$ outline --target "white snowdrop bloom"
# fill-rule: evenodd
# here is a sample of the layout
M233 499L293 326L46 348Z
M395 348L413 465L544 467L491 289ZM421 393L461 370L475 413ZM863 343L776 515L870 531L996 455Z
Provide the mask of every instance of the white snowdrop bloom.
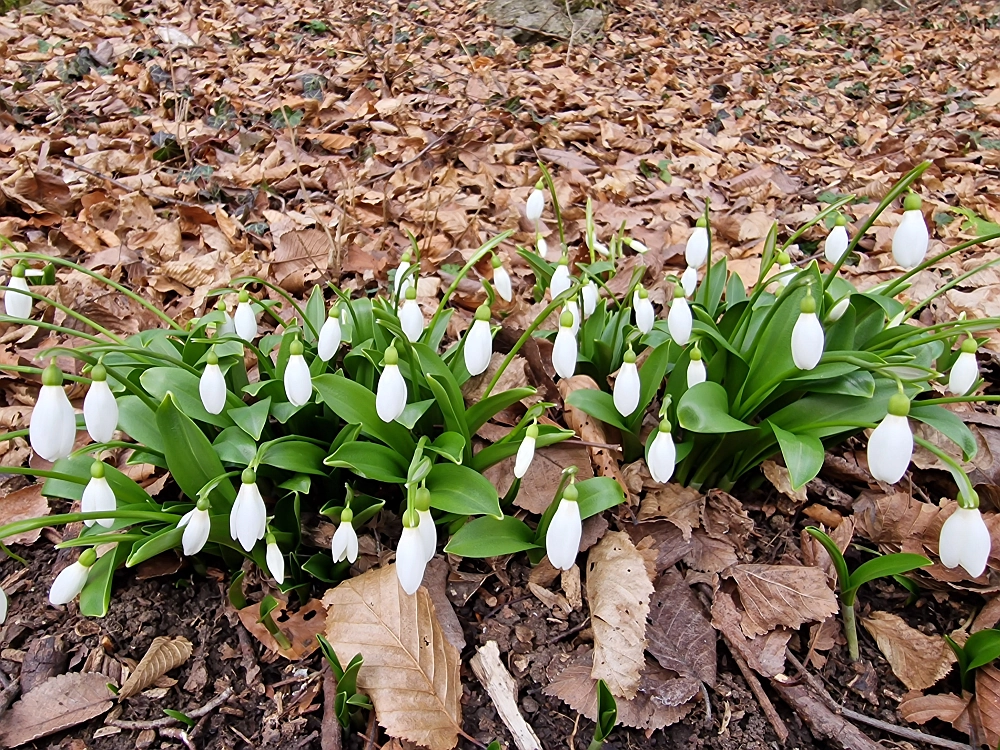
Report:
M406 594L413 595L419 587L422 581L427 563L426 546L418 528L419 518L416 512L406 511L403 516L403 529L396 553L396 570L399 583Z
M525 215L529 222L536 224L539 222L545 206L545 196L542 187L542 182L539 181L528 197L525 207Z
M29 426L29 441L34 452L47 461L54 461L69 456L72 451L76 435L76 420L74 411L62 387L63 374L51 360L42 375L42 386L31 414Z
M979 370L975 352L977 343L971 338L967 338L961 345L961 351L950 373L948 384L948 391L959 396L964 395L972 389L979 377Z
M256 315L253 309L251 299L249 293L244 290L239 292L237 308L234 314L234 323L237 336L247 342L252 342L257 338L258 332L258 325Z
M950 568L960 566L966 570L971 577L977 578L984 573L991 550L991 536L978 508L959 508L942 525L939 540L939 555L942 564Z
M225 406L227 391L225 379L218 362L218 358L213 349L206 355L206 365L199 382L199 394L205 410L211 414L220 414Z
M332 559L336 563L346 560L352 564L358 559L358 538L353 525L353 513L348 507L341 512L341 521L334 534L332 541Z
M623 362L616 378L613 390L613 399L615 407L622 416L630 416L638 406L640 386L640 379L635 362L636 357L630 346L623 357Z
M838 321L844 314L847 310L850 304L850 295L846 295L838 301L836 303L828 313L828 320L832 323Z
M536 250L538 254L541 258L546 260L548 259L549 251L548 245L545 239L539 235L536 239Z
M849 239L846 227L847 221L843 215L838 213L836 219L836 224L830 232L827 237L824 244L824 253L827 261L832 264L838 263L846 252L849 244Z
M823 355L825 343L825 336L823 327L816 314L816 304L811 294L807 294L800 303L800 313L793 327L791 338L791 352L795 366L802 370L811 370L816 367Z
M929 242L929 236L926 224L921 209L922 201L918 195L911 193L904 199L904 211L903 216L892 237L892 252L895 262L905 269L910 269L920 264L925 258Z
M437 529L432 515L430 510L417 510L419 520L417 528L425 550L426 556L425 561L428 562L433 558L436 551L437 541Z
M285 575L285 562L282 553L275 540L273 535L268 534L266 543L265 560L266 565L269 572L279 586L283 583Z
M342 324L336 306L332 306L320 330L317 347L318 357L326 363L336 356L342 342Z
M30 291L25 276L25 266L19 262L13 266L10 277L7 283L8 288L4 294L4 305L6 314L11 317L25 319L30 318L32 310L33 300L29 295L20 293L19 289L25 292Z
M903 393L897 393L890 398L887 415L871 434L868 444L867 455L870 472L875 479L893 485L902 478L909 466L913 450L913 437L907 416L909 412L909 401Z
M486 371L492 355L492 334L490 324L490 311L488 305L481 305L476 311L474 321L466 337L464 349L464 359L467 371L473 376L477 376Z
M703 382L707 379L707 373L701 352L696 343L689 354L689 362L686 372L686 379L687 387L691 388L696 385Z
M507 302L511 302L513 296L511 279L499 256L495 255L491 258L491 263L493 270L493 285L501 299Z
M638 240L629 238L625 238L624 242L633 250L639 254L646 254L649 249L645 244Z
M50 603L56 606L67 604L75 599L82 591L87 581L91 569L98 558L93 548L87 548L80 556L77 561L62 570L55 579L50 589L49 598Z
M230 513L230 532L232 540L238 540L243 548L248 552L253 549L257 541L264 538L266 531L266 507L259 489L256 483L256 476L254 470L247 468L242 475L242 484Z
M674 297L667 315L667 324L669 333L676 344L682 347L687 345L690 340L693 324L693 316L683 291L680 287L675 287Z
M514 473L515 478L519 479L523 478L529 468L534 456L538 430L537 424L533 423L526 428L526 433L518 449L515 460Z
M647 461L648 466L652 479L661 484L666 484L672 476L676 466L676 448L671 433L671 424L664 418L660 423L657 433L650 446Z
M687 241L685 249L685 259L688 266L692 266L696 268L700 268L705 265L708 259L709 246L710 244L708 230L704 217L699 217L693 230Z
M778 270L777 275L781 276L777 280L777 284L779 291L785 288L795 275L789 272L795 271L795 267L791 264L790 255L784 251L780 251L776 257L775 262L778 266Z
M5 591L0 586L0 626L5 623L8 613L9 602Z
M236 335L236 330L235 323L232 316L228 313L228 307L224 300L220 299L216 305L216 310L222 314L223 318L217 329L216 334L217 337L222 337Z
M577 300L569 299L563 307L563 311L568 311L573 317L572 331L575 337L578 334L581 322L579 307L576 301Z
M186 557L198 554L204 547L208 540L211 529L211 523L209 511L210 506L208 499L202 498L194 509L185 514L177 524L178 528L183 528L182 541L183 553Z
M303 406L312 399L312 384L311 373L303 355L304 345L297 339L289 345L289 359L286 365L283 381L286 397L293 406Z
M423 314L416 300L416 289L407 289L406 297L400 309L399 316L400 324L403 331L407 338L411 342L418 342L425 328L425 322Z
M81 500L81 512L87 513L96 512L113 511L117 509L116 497L106 478L105 465L103 461L95 460L91 466L91 477L84 489ZM89 519L83 521L88 528L96 523L106 528L110 528L115 520L111 518L95 520Z
M553 567L562 570L569 570L575 563L582 535L582 522L578 502L578 490L571 484L565 488L556 511L552 518L546 533L546 553Z
M651 301L649 300L648 291L640 284L633 293L633 305L635 316L636 326L642 334L648 333L652 329L655 322L655 312Z
M385 351L384 358L384 368L377 387L376 398L376 410L379 417L382 421L388 423L397 419L403 412L406 406L407 391L404 379L398 368L398 355L394 346L390 345Z
M688 266L683 273L681 277L680 282L682 288L685 296L689 298L695 293L698 281L698 272L696 267L692 266Z
M407 288L414 285L413 276L406 276L411 266L412 255L407 251L402 254L401 258L394 277L393 286L393 293L398 298L402 298L405 294Z
M610 251L607 245L595 239L594 242L594 249L600 256L605 257L610 257Z
M103 443L111 440L117 427L119 412L117 402L107 382L107 375L106 368L99 362L92 369L90 374L92 381L84 401L83 409L87 431L94 442Z
M552 361L553 367L560 378L571 378L575 373L578 351L577 339L573 331L573 317L571 312L565 310L560 317L560 324L552 352Z
M581 288L582 308L583 318L587 319L595 312L598 299L598 291L597 286L591 279L587 278L583 283Z
M570 288L571 284L571 280L568 265L568 261L564 256L559 262L550 280L550 289L552 298L555 298Z

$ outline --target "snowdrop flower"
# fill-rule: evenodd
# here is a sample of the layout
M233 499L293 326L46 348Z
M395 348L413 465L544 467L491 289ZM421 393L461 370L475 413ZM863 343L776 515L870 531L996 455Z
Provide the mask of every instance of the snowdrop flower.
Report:
M8 598L4 590L0 586L0 625L4 624L6 620L8 612Z
M409 510L403 513L403 529L396 553L396 570L399 583L406 594L413 595L419 587L422 581L427 562L426 549L424 541L418 528L420 521L417 511Z
M674 297L667 315L667 322L668 330L673 340L681 347L686 346L690 340L693 323L693 317L688 303L684 296L683 288L677 286L674 291Z
M837 322L842 317L849 307L850 301L850 295L846 295L838 301L836 303L829 312L827 317L829 322Z
M464 348L464 359L467 371L473 376L479 375L487 369L492 355L492 335L490 325L490 308L484 304L477 309L474 321L467 335Z
M552 566L561 570L568 570L573 567L578 553L582 532L582 522L578 502L578 491L574 485L570 484L564 490L555 514L553 515L546 533L546 552Z
M709 246L709 236L706 222L704 216L698 218L694 229L688 239L685 249L685 259L688 265L697 268L704 266L708 258Z
M257 541L264 538L266 531L266 507L259 489L257 485L255 472L248 467L242 474L242 484L230 513L230 532L232 540L238 540L243 548L248 552L253 549Z
M578 351L578 347L576 337L573 331L573 314L567 310L561 314L559 328L552 352L552 364L557 374L562 378L572 377L575 373Z
M778 289L784 289L791 280L792 275L785 272L794 271L795 267L791 263L790 257L787 252L782 251L777 254L775 261L778 265L778 274L784 274L777 281Z
M340 524L334 534L332 541L332 556L335 563L345 560L353 564L358 558L358 538L353 525L353 511L349 508L345 508L341 514Z
M643 243L638 240L630 238L623 238L623 242L633 250L639 254L646 254L649 248Z
M598 299L598 291L597 286L591 279L587 278L583 283L581 287L582 308L583 318L588 318L595 312Z
M525 215L529 222L536 225L539 222L545 206L545 196L543 190L543 181L539 180L530 194L527 200L525 208Z
M227 393L227 389L224 376L218 363L218 358L213 349L208 352L206 359L206 365L199 382L199 394L205 410L211 414L219 414L224 409Z
M114 511L117 507L116 497L105 476L105 463L100 460L95 460L91 466L91 477L84 489L81 500L81 512L88 513L95 512ZM83 521L88 528L96 523L106 528L110 528L115 521L111 517L96 520L90 519Z
M689 355L689 362L686 372L686 377L687 387L690 388L700 383L705 382L707 375L706 369L700 349L696 343L693 347Z
M633 293L633 305L637 329L643 334L649 333L653 326L655 321L655 312L652 304L648 296L648 291L640 284Z
M972 578L978 578L984 572L991 549L991 536L978 508L967 508L959 507L943 524L939 539L939 555L942 564L950 568L962 566Z
M84 401L83 409L87 431L94 442L103 443L111 441L118 422L119 412L116 400L108 385L106 368L99 362L92 369L90 374L92 381Z
M390 345L385 351L383 360L384 368L377 387L376 398L376 410L379 417L382 421L388 423L393 421L399 417L405 409L407 393L405 382L398 368L398 355L394 346Z
M343 340L341 321L335 304L330 310L327 318L324 322L320 330L317 347L319 358L324 362L328 362L336 355Z
M875 479L893 485L902 478L908 468L913 450L913 437L907 417L911 403L903 393L896 393L889 399L888 414L872 433L868 443L867 455L870 472Z
M693 266L688 266L682 275L680 281L685 297L691 297L696 290L698 279L698 275L697 268Z
M491 262L493 270L493 284L498 294L505 302L512 302L512 287L510 275L505 268L499 256L493 255Z
M575 337L579 331L580 323L580 316L579 307L576 300L567 300L567 301L563 308L563 311L568 311L573 317L572 333Z
M539 256L543 259L548 259L549 249L546 240L542 237L539 234L536 239L536 249Z
M406 277L411 265L412 256L408 251L402 254L401 258L394 277L393 288L393 293L398 298L403 297L407 288L414 285L412 276Z
M791 338L791 349L794 365L801 370L813 370L819 362L824 352L825 336L823 327L816 314L816 304L811 294L807 294L800 303L800 313L793 327Z
M31 297L16 290L28 291L28 286L25 276L26 267L21 263L16 263L11 270L11 276L7 284L8 288L4 295L4 305L6 314L11 317L26 319L30 318L33 302Z
M437 544L437 529L432 515L430 511L430 491L421 486L415 493L414 506L417 512L418 520L417 528L425 550L425 562L429 562L435 555Z
M921 209L922 201L916 193L910 193L904 200L904 211L903 216L893 235L892 242L892 252L895 262L905 269L910 269L920 264L926 256L929 240L928 232Z
M29 429L29 441L34 452L44 459L52 462L68 456L72 451L76 435L76 421L74 411L62 387L63 374L52 360L42 373L42 385L30 418Z
M416 300L416 290L409 287L406 291L406 297L400 309L399 316L400 324L403 331L407 338L410 342L416 342L420 339L425 327L425 323L423 314Z
M518 449L515 460L514 473L515 478L520 479L524 477L534 457L536 442L538 435L538 430L537 423L533 423L527 427L523 440Z
M568 265L568 259L563 256L560 260L551 278L550 283L551 297L555 298L570 288L571 282Z
M594 242L594 249L600 256L605 257L610 257L610 251L607 245L595 239Z
M256 315L253 309L249 293L245 290L240 290L238 297L238 304L234 316L234 325L237 336L247 342L253 342L256 338L258 334L258 327Z
M613 390L613 399L615 407L622 416L630 416L638 406L640 385L639 376L635 362L636 357L631 347L623 355L623 362L616 378Z
M303 355L304 347L300 340L296 339L289 345L289 359L286 365L283 381L286 397L293 406L303 406L311 400L312 394L312 384L311 373Z
M668 420L664 418L659 425L657 433L650 446L647 458L647 463L652 479L661 484L666 484L672 476L675 468L676 460L676 450L671 433L671 426Z
M185 514L177 524L177 528L183 528L182 540L183 554L188 557L199 553L204 547L208 540L211 529L211 522L209 513L210 503L207 498L201 498L194 509Z
M274 534L267 534L265 560L267 568L271 575L279 586L283 583L285 575L285 563L282 553L275 540Z
M827 237L824 244L824 253L827 261L832 264L838 263L845 254L849 244L849 239L846 228L847 221L843 214L837 213L835 225Z
M223 319L222 323L218 327L216 333L217 337L231 336L236 334L236 330L235 323L232 316L228 313L228 307L224 300L220 299L216 306L216 310L222 313Z
M968 338L962 343L960 353L953 367L949 378L948 387L949 392L961 396L969 392L975 384L979 377L978 363L976 357L976 343L974 339Z
M91 569L97 559L96 551L92 548L87 548L80 556L77 561L62 570L55 579L50 590L49 597L50 603L56 606L67 604L75 599L82 591L87 581Z

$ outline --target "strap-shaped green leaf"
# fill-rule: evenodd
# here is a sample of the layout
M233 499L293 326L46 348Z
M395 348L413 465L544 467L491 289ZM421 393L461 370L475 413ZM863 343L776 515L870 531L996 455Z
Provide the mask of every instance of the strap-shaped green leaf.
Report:
M501 519L497 519L491 516L483 516L475 519L461 527L444 549L447 553L474 558L496 557L539 547L534 542L535 532L522 521L512 516L506 516Z
M163 440L164 454L171 475L189 499L197 499L199 490L226 471L203 431L184 413L180 410L172 394L168 393L157 410L156 422ZM236 498L236 491L227 479L218 484L211 494L215 501L224 501L222 508L228 508Z
M850 576L849 589L856 590L863 584L878 578L902 574L918 568L931 565L932 561L922 555L907 553L897 553L884 555L868 561L857 568Z
M415 443L408 430L396 422L386 423L378 416L375 405L375 394L364 386L350 380L339 374L327 374L314 378L313 383L322 401L339 417L349 424L360 424L364 433L391 447L401 454L411 455L415 447Z
M407 470L407 460L390 447L368 442L353 442L342 445L331 455L326 458L324 463L329 466L345 468L364 478L385 482L400 484L406 482Z
M480 473L468 467L447 463L439 463L434 466L426 480L426 486L431 495L431 506L445 512L460 515L487 515L501 518L503 514L500 507L498 494L493 484Z
M613 397L606 392L592 389L580 389L570 393L566 400L568 404L577 408L597 419L627 432L631 431L615 406Z
M822 443L818 438L810 435L798 435L771 424L772 429L778 441L784 461L789 473L793 488L797 490L817 476L823 465L825 453Z

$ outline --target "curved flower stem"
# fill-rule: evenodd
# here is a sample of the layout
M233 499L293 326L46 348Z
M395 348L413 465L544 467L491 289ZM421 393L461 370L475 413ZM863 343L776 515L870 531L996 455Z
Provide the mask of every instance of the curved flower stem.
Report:
M83 485L88 484L89 478L84 478L60 472L40 469L34 469L30 467L12 466L4 466L2 470L6 473L18 474L40 478L60 480ZM0 436L0 439L7 439L7 434ZM4 535L0 535L1 540Z
M889 296L894 296L896 289L914 275L934 265L939 261L960 251L991 240L1000 239L1000 232L993 232L956 245L923 262L891 282L885 287L884 293Z
M124 345L125 341L109 330L98 324L87 317L56 301L44 295L41 295L34 292L21 290L14 290L19 294L29 296L34 300L44 302L88 326L119 344ZM28 319L20 319L14 318L14 320L22 320L29 324L35 324L35 321ZM11 288L7 286L1 286L0 290L10 290ZM80 333L74 331L74 334Z
M916 328L917 335L924 332L938 330L931 335L912 339L908 337L902 342L880 355L884 358L903 352L907 349L940 340L947 340L960 333L972 330L986 330L996 328L1000 322L1000 318L979 318L963 321L954 321L927 328Z
M137 521L156 521L168 523L177 523L182 516L170 513L155 511L109 510L107 511L79 512L53 515L16 521L0 527L0 541L5 538L48 526L55 526L88 520L115 519L125 519ZM73 479L79 483L86 483L73 476Z
M305 312L292 296L279 286L255 276L245 276L231 280L230 284L234 285L244 283L258 283L273 291L287 301L310 329L318 338L319 332L308 318Z
M915 405L921 406L926 405L936 405L952 403L996 403L1000 402L1000 396L980 395L944 397L915 401Z
M860 653L857 632L855 604L852 596L850 604L846 602L846 597L840 597L841 605L841 615L844 626L844 632L848 647L850 658L852 662L858 661L860 657Z
M144 391L135 383L128 378L118 374L118 366L104 364L110 374L114 376L114 380L119 383L128 391L144 402L154 413L159 405ZM82 349L79 350L58 346L46 349L45 352L51 352L55 357L57 352L78 359L92 365L97 362L97 358L91 356ZM116 348L111 351L122 351ZM71 377L64 374L67 379Z
M0 315L0 323L15 323L19 325L33 325L37 327L70 336L74 336L100 344L107 344L106 339L84 332L62 326L55 325L42 320L37 320L18 318L5 315Z
M820 212L812 219L807 222L795 232L782 244L781 249L786 250L808 231L812 227L818 224L829 215L835 212L855 199L856 195L850 194L839 199Z
M12 440L18 438L29 437L29 429L20 430L4 433L0 433L0 442ZM5 471L9 469L9 467L4 466L2 470Z
M181 359L159 352L146 348L127 346L123 347L111 346L103 343L99 346L89 346L81 350L88 353L97 352L95 353L114 352L123 353L132 356L149 358L166 362L186 370L195 375L200 376L201 373L194 367L188 364Z
M120 448L128 449L143 448L151 453L159 453L138 443L133 443L113 440L101 443L90 443L71 453L71 456L85 455L111 449Z
M932 453L945 464L959 488L957 500L960 507L966 509L974 509L979 507L979 499L967 474L955 460L936 445L914 434L914 442Z
M551 174L543 162L539 160L538 165L541 171L552 200L554 213L556 220L560 238L561 250L564 254L566 251L566 247L564 227L562 219L561 211L555 186Z
M31 366L12 365L4 364L1 369L5 372L12 372L41 375L44 369ZM69 381L83 383L88 383L92 382L90 378L63 373L63 378Z
M914 304L910 311L902 318L901 323L910 319L934 300L941 296L960 284L967 279L991 267L1000 265L1000 258L994 260L979 266L953 279L938 289L933 293L924 299Z
M598 286L606 291L608 295L607 299L609 299L619 310L624 307L624 303L618 300L616 296L603 280L598 275L591 272L586 268L577 266L578 270L596 283Z

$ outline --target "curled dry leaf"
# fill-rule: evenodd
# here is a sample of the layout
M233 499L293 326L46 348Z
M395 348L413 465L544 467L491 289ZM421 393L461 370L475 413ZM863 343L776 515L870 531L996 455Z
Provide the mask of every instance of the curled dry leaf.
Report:
M650 604L650 619L647 627L648 649L662 667L675 671L682 676L695 677L713 687L716 680L716 632L705 615L701 603L677 571L670 571L658 580Z
M443 632L431 597L422 586L414 596L407 596L398 583L394 564L349 579L328 592L322 601L328 608L326 635L341 660L347 661L360 652L365 662L358 676L358 688L371 698L379 722L390 735L422 745L433 750L449 750L455 746L461 726L459 652L448 640Z
M806 622L822 621L839 611L839 607L835 595L828 585L825 573L816 568L787 565L770 565L753 564L733 566L730 573L738 588L743 609L741 624L743 632L750 638L762 635L780 626L796 629Z
M735 649L753 670L767 677L773 677L783 672L785 664L785 650L792 632L784 628L778 628L751 640L744 635L741 624L742 616L735 603L732 583L726 583L717 591L712 604L712 624L715 629L722 633L731 649Z
M952 724L955 729L966 733L970 730L968 709L970 704L971 695L963 697L950 693L927 695L918 694L905 698L900 704L898 709L902 719L908 722L919 724L924 724L932 719L937 719Z
M682 532L685 540L690 540L693 529L700 526L705 508L705 497L697 490L673 483L648 490L641 504L638 515L640 521L653 520L662 518L674 523Z
M789 473L787 468L778 464L772 460L763 461L761 468L765 476L777 490L795 502L801 504L807 501L807 493L805 487L794 489L792 485Z
M820 568L825 572L829 580L836 581L836 573L831 556L818 540L803 529L800 544L803 560L806 565ZM842 521L840 525L832 529L820 527L836 544L838 548L842 553L846 551L853 538L854 530L854 521L851 516Z
M886 612L876 611L862 621L864 627L872 636L889 663L895 675L911 690L922 690L934 685L951 671L951 665L957 660L944 639L939 636L929 636L909 626L898 616Z
M186 662L191 656L193 649L192 644L184 637L171 638L161 636L155 638L149 648L119 692L119 699L123 700L139 693L156 682L163 675Z
M974 705L970 706L970 713L978 731L979 737L988 747L993 748L1000 746L1000 671L992 665L987 665L976 670L975 685L975 698Z
M887 495L866 492L859 497L855 505L855 515L857 531L863 536L873 542L880 544L899 544L911 540L919 540L926 537L937 520L940 509L933 505L915 500L909 493L898 493Z
M89 720L107 711L113 704L113 695L108 686L108 677L100 673L84 672L80 673L69 673L52 677L29 692L10 708L0 726L0 746L12 748Z

